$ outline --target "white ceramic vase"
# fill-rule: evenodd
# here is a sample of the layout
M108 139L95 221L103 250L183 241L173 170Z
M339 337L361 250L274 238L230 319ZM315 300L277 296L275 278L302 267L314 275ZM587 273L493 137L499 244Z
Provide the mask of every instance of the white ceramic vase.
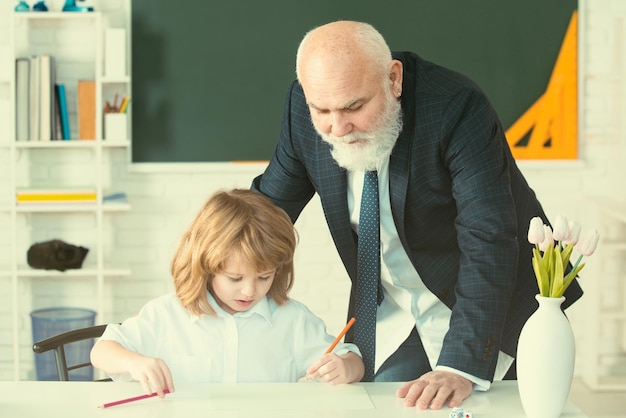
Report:
M553 298L537 295L536 298L539 303L539 308L528 320L522 329L519 339L517 353L517 375L520 398L527 417L532 418L558 418L562 412L570 391L573 377L575 352L575 343L571 324L561 310L561 305L566 297Z

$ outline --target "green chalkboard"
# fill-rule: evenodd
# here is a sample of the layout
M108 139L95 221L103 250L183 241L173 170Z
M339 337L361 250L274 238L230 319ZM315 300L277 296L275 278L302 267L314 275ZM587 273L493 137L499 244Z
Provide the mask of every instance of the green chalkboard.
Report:
M132 24L133 128L132 162L139 163L215 162L239 160L268 160L278 139L286 89L295 77L295 53L302 35L311 28L333 20L345 19L366 21L378 28L387 40L392 50L411 50L424 58L464 73L476 81L490 97L507 129L544 91L572 13L578 7L575 0L529 0L516 2L497 0L233 0L211 1L134 0Z

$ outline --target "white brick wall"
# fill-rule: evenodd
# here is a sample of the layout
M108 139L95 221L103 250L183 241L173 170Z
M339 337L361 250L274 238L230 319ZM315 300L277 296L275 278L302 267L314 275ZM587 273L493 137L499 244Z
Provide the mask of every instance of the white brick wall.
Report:
M581 0L579 25L580 71L582 91L580 128L581 160L576 162L520 162L520 166L551 217L561 214L582 221L585 228L600 220L586 196L626 196L624 160L626 148L624 102L626 95L626 0L585 1ZM111 215L108 233L112 242L105 247L106 257L131 266L133 273L130 278L109 278L105 287L107 315L99 322L120 321L136 312L147 300L170 290L169 261L182 231L192 219L205 197L218 189L228 187L248 187L253 177L262 171L263 165L206 164L179 166L162 171L127 169L125 155L119 151L112 160L112 185L128 193L132 206L131 212ZM349 287L349 281L330 238L318 200L313 200L296 224L300 237L296 258L296 281L292 296L302 301L325 320L331 333L338 333L345 321ZM592 301L584 299L569 311L578 344L577 374L581 374L589 363L586 337L592 329L602 325L602 339L607 355L601 362L608 374L611 368L623 367L626 327L616 321L600 324L590 322L586 310ZM18 294L22 306L58 305L63 303L80 305L86 293L95 291L77 280L47 282L40 280L21 285ZM622 250L592 257L583 273L582 284L587 289L600 279L606 285L604 303L620 306L626 294L616 295L625 270ZM12 379L10 315L10 281L0 276L0 379ZM21 336L23 362L30 367L30 326L27 315L23 313ZM0 52L5 35L6 11L16 3L11 0L0 0ZM625 229L617 225L595 225L605 234L611 233L623 238ZM7 263L7 239L0 237L0 266ZM81 159L63 161L66 166L78 168ZM112 9L120 2L106 1L106 7ZM22 378L32 377L32 371L23 373ZM613 280L605 280L604 275L612 276ZM5 226L0 215L0 228ZM7 164L0 155L0 164ZM0 187L6 186L0 177Z

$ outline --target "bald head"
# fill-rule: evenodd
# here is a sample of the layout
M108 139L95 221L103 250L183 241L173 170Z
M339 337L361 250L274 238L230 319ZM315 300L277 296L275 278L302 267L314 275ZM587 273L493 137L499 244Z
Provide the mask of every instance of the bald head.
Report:
M337 21L316 28L305 35L299 47L296 62L297 75L308 106L312 122L321 139L332 145L331 153L338 165L348 170L374 170L391 153L402 126L402 116L400 99L402 92L402 63L398 60L393 60L390 50L383 38L371 25L352 21Z
M336 21L317 27L306 34L299 46L296 61L296 73L299 80L311 73L323 74L327 71L338 71L343 70L365 72L381 76L387 72L392 58L390 50L381 34L373 27L366 23L351 21Z

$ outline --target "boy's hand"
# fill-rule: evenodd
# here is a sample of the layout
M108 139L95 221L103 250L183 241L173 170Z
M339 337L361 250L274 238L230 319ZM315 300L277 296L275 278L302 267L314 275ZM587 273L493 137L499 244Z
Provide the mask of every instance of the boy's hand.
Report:
M306 379L315 379L335 385L338 384L351 383L360 380L363 374L363 364L361 358L354 353L351 352L341 357L332 353L326 354L320 358L317 362L310 366L306 373Z
M325 355L312 365L307 371L307 379L316 379L333 384L347 383L345 378L347 373L346 367L342 359L333 353L325 354Z
M128 368L131 377L141 383L146 393L156 392L160 398L165 396L164 390L168 389L170 393L174 393L174 388L172 376L168 366L162 359L139 355L132 360Z

